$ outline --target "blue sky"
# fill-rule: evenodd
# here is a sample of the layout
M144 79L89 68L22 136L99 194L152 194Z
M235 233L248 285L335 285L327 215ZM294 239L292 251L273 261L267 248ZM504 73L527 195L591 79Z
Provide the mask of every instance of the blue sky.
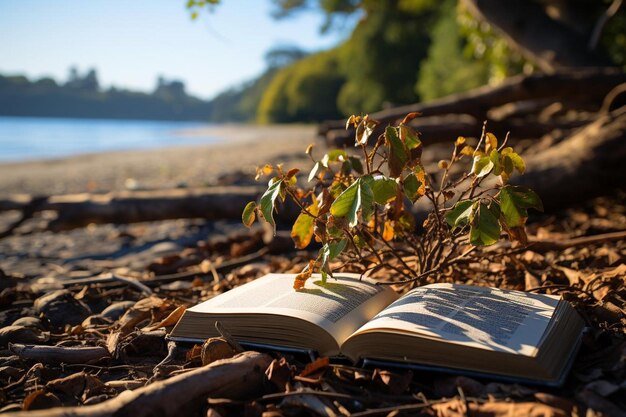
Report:
M213 12L205 11L193 22L183 0L0 0L0 74L24 74L31 77L51 76L58 80L66 80L69 66L76 65L81 73L92 67L97 69L101 85L152 91L158 75L185 81L188 92L207 99L226 88L258 75L264 68L263 56L267 50L276 45L295 45L307 50L326 49L340 42L347 34L348 29L320 36L319 29L324 18L319 12L302 12L288 19L276 20L271 17L272 4L270 0L224 0Z

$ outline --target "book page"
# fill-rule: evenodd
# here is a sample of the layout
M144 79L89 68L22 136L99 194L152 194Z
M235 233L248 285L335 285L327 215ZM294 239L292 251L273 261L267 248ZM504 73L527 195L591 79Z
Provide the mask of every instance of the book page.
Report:
M409 332L448 342L492 350L534 356L537 348L559 301L558 297L490 288L448 284L435 284L412 290L385 309L355 333L379 330Z
M329 278L326 284L322 284L320 277L315 275L307 281L303 290L293 290L294 274L270 274L245 285L234 289L189 309L189 311L201 313L237 314L242 313L277 314L297 317L316 324L327 331L340 343L356 330L398 297L396 293L388 288L376 285L374 281L366 278L359 280L359 274L335 274L335 278Z

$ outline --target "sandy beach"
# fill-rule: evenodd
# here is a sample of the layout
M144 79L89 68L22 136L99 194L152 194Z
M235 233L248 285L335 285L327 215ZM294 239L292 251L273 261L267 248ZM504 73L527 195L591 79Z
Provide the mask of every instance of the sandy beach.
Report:
M219 183L220 176L233 172L254 173L255 167L269 162L293 164L306 159L304 152L308 144L316 142L315 125L258 126L246 125L225 125L185 131L184 135L222 137L222 142L203 145L179 146L149 150L112 152L82 155L57 159L0 164L0 197L12 194L49 195L87 192L104 192L129 188L154 189L187 186L205 186Z

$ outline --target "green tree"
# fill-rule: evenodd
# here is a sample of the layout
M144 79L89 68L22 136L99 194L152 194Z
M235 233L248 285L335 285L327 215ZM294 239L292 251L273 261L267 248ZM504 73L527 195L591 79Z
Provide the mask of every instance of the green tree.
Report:
M439 12L439 17L433 29L432 36L432 41L429 47L427 58L421 62L418 81L416 86L417 92L422 100L429 100L450 94L474 88L487 83L489 79L489 65L485 62L468 57L466 53L466 42L461 33L457 19L455 0L446 0Z
M435 16L435 7L428 2L411 2L391 0L382 2L371 1L363 3L365 16L357 26L347 44L342 62L347 79L338 96L338 105L343 114L356 114L379 110L387 104L406 104L419 100L414 87L417 80L417 69L420 63L426 56L430 38L429 31Z
M337 107L336 98L340 88L345 83L345 78L341 72L337 55L341 48L339 48L309 56L279 71L270 83L261 100L256 119L261 123L276 123L301 121L310 122L339 117L340 113Z

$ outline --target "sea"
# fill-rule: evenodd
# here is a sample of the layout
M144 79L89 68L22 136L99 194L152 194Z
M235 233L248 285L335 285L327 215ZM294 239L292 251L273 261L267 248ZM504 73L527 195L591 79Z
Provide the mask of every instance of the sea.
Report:
M213 126L208 123L192 122L131 120L85 119L61 118L12 117L0 116L0 163L59 158L75 155L123 150L136 150L185 145L214 143L222 140L202 133L202 129Z

